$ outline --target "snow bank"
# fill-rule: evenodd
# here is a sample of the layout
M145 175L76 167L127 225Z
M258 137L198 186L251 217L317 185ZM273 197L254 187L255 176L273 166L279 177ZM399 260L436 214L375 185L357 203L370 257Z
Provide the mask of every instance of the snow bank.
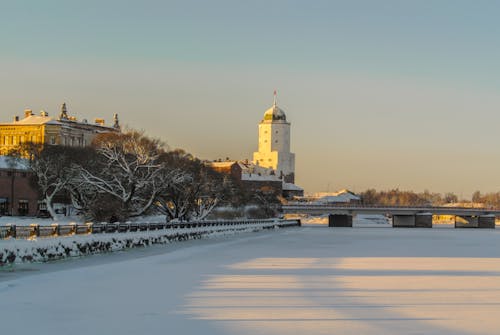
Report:
M130 248L147 246L155 244L164 244L176 241L224 236L245 232L254 232L266 229L276 229L282 227L290 227L298 224L291 221L284 221L277 220L237 226L215 226L188 228L167 229L152 231L143 231L123 233L76 235L66 237L48 238L43 238L27 240L10 239L2 241L0 245L0 266L11 263L34 262L43 262L70 257L75 257L104 252L118 251Z

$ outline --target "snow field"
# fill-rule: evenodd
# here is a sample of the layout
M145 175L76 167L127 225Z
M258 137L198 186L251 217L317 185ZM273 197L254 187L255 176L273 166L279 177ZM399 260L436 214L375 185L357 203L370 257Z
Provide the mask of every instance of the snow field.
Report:
M126 253L115 253L66 262L13 265L13 271L0 272L0 319L2 334L86 334L138 334L269 335L340 334L344 335L431 334L499 334L498 306L500 302L500 230L411 229L371 228L329 228L322 226L309 226L294 229L282 229L256 234L240 234L228 239L208 239L172 245L153 254L148 253L156 248L133 249Z

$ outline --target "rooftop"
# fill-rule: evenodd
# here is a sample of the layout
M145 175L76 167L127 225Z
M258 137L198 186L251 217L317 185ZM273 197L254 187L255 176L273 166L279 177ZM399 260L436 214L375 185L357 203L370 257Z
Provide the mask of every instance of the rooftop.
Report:
M28 160L26 159L19 158L15 158L8 156L0 156L0 169L8 169L23 170L27 170L28 168Z

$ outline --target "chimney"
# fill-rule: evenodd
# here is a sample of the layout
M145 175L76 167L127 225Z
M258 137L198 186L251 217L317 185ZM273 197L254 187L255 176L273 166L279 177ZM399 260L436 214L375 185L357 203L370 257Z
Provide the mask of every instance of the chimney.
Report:
M42 117L48 117L48 113L46 111L42 110L41 109L40 114Z
M96 118L94 121L96 125L104 126L105 124L105 120L101 118Z
M14 116L14 122L18 122L19 120L19 116L15 115L17 116Z
M32 110L30 109L25 109L24 112L24 117L26 118L32 115L33 115Z

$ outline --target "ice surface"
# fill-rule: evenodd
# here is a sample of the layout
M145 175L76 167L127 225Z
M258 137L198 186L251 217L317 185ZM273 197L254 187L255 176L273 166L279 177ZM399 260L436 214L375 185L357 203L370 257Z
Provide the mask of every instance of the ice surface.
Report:
M500 301L500 230L408 229L376 228L328 228L323 225L271 231L214 240L201 240L167 245L161 248L138 249L127 252L48 264L15 265L10 271L0 270L0 321L2 334L248 334L498 334Z

